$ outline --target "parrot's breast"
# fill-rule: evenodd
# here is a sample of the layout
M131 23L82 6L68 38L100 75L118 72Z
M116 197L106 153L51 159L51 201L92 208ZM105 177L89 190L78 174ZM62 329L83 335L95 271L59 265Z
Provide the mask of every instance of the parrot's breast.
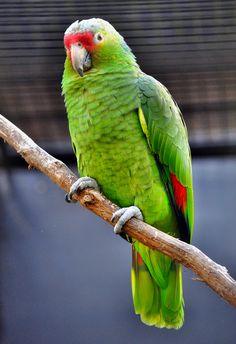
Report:
M119 76L115 81L109 76L97 82L88 80L80 88L76 87L69 96L65 95L69 122L69 128L73 144L75 148L79 172L81 176L89 176L95 178L106 196L112 201L122 207L136 204L142 211L147 222L154 224L158 221L159 228L163 226L163 230L169 226L169 222L173 221L172 210L154 158L141 127L138 115L138 110L140 103L136 82Z

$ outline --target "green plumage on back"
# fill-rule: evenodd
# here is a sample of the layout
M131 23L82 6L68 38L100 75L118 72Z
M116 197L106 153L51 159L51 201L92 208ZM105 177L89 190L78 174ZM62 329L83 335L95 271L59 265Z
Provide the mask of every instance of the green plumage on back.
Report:
M70 133L80 175L96 179L103 193L112 201L122 207L137 206L141 211L146 222L169 234L189 242L192 236L193 220L193 198L191 161L186 128L178 107L165 87L154 79L140 70L131 51L117 31L108 23L100 19L92 19L72 24L65 33L65 44L67 55L62 85L68 116ZM140 315L141 319L145 324L176 329L182 326L184 318L181 267L166 256L159 252L150 249L137 241L133 241L132 289L135 312Z

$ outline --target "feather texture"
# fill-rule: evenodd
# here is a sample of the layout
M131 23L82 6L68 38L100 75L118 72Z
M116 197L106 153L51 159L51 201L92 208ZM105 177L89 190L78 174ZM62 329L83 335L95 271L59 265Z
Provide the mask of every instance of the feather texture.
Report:
M141 102L141 107L145 121L146 131L144 132L154 154L156 154L161 165L163 165L162 172L162 177L164 182L169 190L172 203L175 209L178 208L176 212L178 217L185 217L185 226L179 226L179 232L189 231L186 233L180 233L180 237L192 238L194 205L193 198L191 156L188 141L187 130L179 108L172 98L167 89L160 83L153 78L143 73L139 79L140 92L142 101Z
M80 175L92 177L96 179L103 193L112 201L121 207L134 205L140 208L146 222L169 234L189 242L191 238L193 225L193 198L191 160L186 128L179 109L166 88L153 78L142 73L130 49L121 37L110 24L100 19L92 19L73 23L65 33L73 36L65 37L66 48L77 40L91 51L92 67L81 78L73 69L69 57L66 59L62 85L68 116L70 133L73 147L77 160ZM159 252L150 249L139 242L130 240L133 246L132 288L135 311L144 323L158 327L181 328L184 318L181 267L166 256ZM94 42L93 35L101 31L105 40L95 49L89 49Z

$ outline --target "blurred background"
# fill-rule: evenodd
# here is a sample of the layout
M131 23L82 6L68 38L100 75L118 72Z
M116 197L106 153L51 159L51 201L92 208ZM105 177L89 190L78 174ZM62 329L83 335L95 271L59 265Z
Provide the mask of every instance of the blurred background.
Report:
M66 162L76 171L67 125L67 120L60 86L65 54L63 43L64 30L75 20L93 17L100 17L111 22L124 37L134 52L143 71L153 76L167 86L182 110L188 128L193 157L196 220L193 243L215 260L228 268L231 275L236 279L236 221L235 217L236 187L236 1L179 0L87 1L0 0L0 111L52 154ZM131 249L128 243L114 236L111 228L101 220L78 206L65 204L63 192L36 171L28 171L25 162L12 150L1 141L0 146L0 338L1 344L82 343L176 343L236 343L236 312L202 283L196 280L190 271L184 270L184 283L186 310L186 323L180 331L160 330L143 325L133 311L130 282Z

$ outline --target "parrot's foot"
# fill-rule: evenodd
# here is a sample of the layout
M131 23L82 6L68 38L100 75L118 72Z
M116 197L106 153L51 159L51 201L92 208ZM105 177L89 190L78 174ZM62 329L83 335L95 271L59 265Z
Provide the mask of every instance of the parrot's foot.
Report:
M88 177L81 177L72 185L68 194L66 194L65 198L66 202L70 203L75 202L72 197L73 197L73 195L77 194L83 190L87 188L92 188L98 191L99 191L99 187L95 179Z
M114 213L111 219L112 222L118 220L114 228L114 233L116 234L120 234L122 230L122 228L128 220L129 220L133 217L143 221L143 216L139 208L135 206L131 206L129 207L121 208Z

